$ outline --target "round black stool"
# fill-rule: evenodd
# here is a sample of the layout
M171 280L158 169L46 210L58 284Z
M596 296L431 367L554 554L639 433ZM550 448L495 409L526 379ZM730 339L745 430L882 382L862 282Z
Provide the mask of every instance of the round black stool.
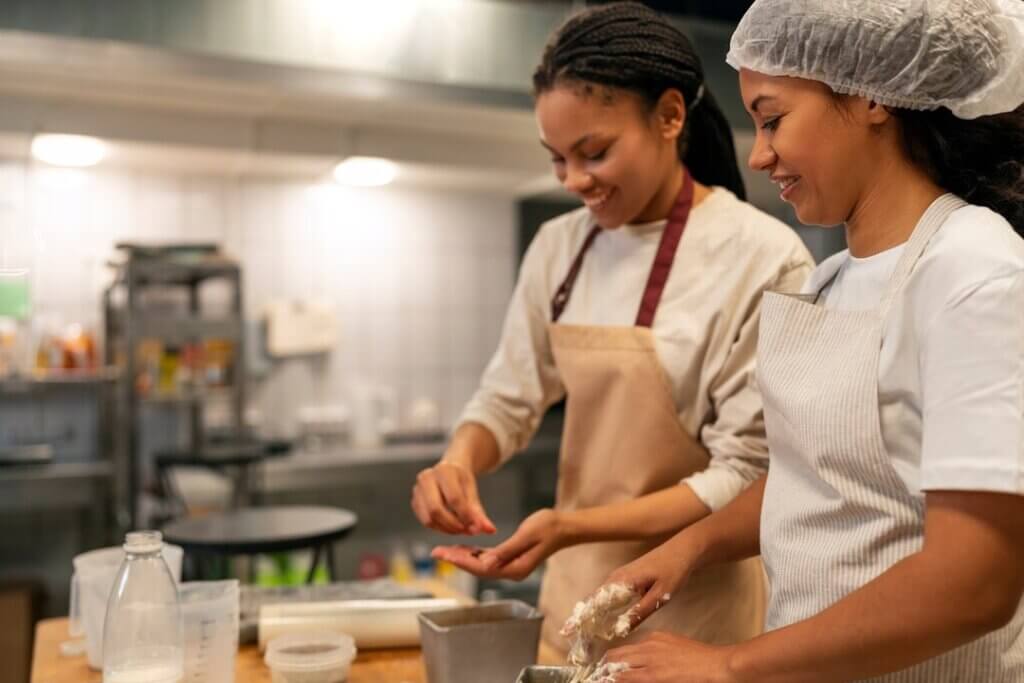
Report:
M326 563L329 580L335 580L332 546L351 532L357 524L358 518L353 512L344 509L320 506L268 506L255 508L244 508L200 517L175 520L164 526L162 531L166 542L182 546L187 555L216 555L227 556L264 554L308 549L314 553L306 583L311 583L322 555L326 554Z

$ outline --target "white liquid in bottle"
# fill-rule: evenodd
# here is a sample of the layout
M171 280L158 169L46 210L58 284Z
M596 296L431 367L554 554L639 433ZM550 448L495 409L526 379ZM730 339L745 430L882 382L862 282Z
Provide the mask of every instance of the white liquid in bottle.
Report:
M111 671L104 675L103 683L182 683L184 677L181 667L162 663L147 665L142 665L135 667Z

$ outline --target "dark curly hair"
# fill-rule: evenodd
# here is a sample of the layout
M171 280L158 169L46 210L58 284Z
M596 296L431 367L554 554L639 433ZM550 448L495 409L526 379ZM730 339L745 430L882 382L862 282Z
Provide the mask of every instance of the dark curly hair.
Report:
M936 184L971 203L987 207L1005 217L1019 234L1024 236L1024 105L1008 113L967 120L957 118L946 108L929 111L889 109L900 122L905 149L912 162L925 170Z
M665 90L674 88L681 92L688 109L685 125L678 141L679 157L698 182L725 187L742 199L746 197L745 187L737 162L732 132L728 122L704 81L702 64L689 39L660 14L637 2L617 2L588 9L569 18L552 36L533 75L535 97L565 82L599 86L636 93L652 111Z

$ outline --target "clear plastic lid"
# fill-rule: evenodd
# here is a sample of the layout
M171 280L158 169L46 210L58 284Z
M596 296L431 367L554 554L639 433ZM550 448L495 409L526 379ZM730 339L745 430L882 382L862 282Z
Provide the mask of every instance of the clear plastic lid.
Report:
M294 672L313 672L326 671L343 668L347 671L355 657L357 651L353 638L346 634L328 631L312 631L308 632L284 634L273 639L267 645L264 661L272 669Z

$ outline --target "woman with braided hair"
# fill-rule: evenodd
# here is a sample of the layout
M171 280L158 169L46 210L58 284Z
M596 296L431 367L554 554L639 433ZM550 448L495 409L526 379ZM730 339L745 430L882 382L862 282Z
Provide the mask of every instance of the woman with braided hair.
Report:
M528 443L548 406L567 396L556 507L532 514L507 541L489 550L454 547L437 548L435 554L481 576L521 579L549 557L541 595L545 643L564 652L567 642L557 633L576 602L596 588L612 570L642 555L660 540L721 508L764 472L767 455L759 394L751 383L760 298L767 288L797 291L812 268L810 256L792 229L743 202L744 190L727 121L704 82L701 63L685 36L658 14L637 3L618 3L587 10L569 19L552 38L533 77L540 142L550 154L555 175L586 206L545 223L526 254L498 348L440 463L420 474L413 495L412 507L423 525L448 533L466 535L496 532L477 494L476 477L499 466ZM686 592L658 615L652 626L719 643L732 643L760 632L764 599L761 565L751 559L693 579Z

